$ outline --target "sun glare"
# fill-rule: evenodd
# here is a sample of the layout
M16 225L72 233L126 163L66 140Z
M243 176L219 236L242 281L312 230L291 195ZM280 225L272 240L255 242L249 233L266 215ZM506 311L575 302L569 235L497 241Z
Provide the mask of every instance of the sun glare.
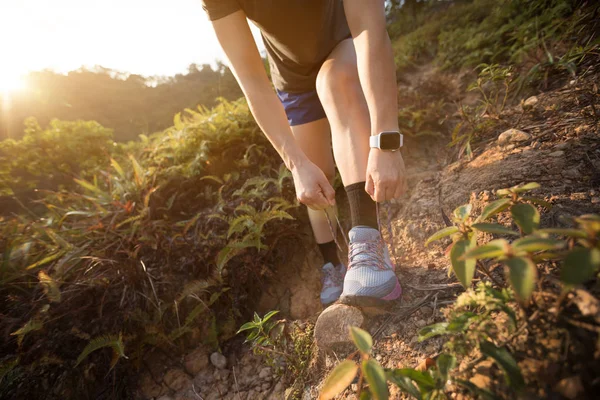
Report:
M0 72L0 94L7 95L22 91L26 88L26 82L21 76L13 74L8 74Z

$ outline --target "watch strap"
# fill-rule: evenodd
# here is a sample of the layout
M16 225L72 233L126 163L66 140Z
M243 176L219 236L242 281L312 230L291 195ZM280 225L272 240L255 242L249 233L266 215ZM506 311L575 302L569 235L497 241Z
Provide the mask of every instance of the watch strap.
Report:
M379 143L379 133L378 135L374 135L370 136L369 142L371 148L380 148Z

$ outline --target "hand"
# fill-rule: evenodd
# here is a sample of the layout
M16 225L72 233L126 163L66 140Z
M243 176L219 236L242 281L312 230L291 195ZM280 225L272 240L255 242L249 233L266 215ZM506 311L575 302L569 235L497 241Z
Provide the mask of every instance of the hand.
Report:
M375 202L381 202L401 197L406 190L406 185L405 166L400 151L390 152L371 147L368 159L365 190Z
M298 201L315 210L321 210L333 205L335 205L335 192L327 178L320 168L308 160L305 160L302 164L296 167L291 170L296 191Z

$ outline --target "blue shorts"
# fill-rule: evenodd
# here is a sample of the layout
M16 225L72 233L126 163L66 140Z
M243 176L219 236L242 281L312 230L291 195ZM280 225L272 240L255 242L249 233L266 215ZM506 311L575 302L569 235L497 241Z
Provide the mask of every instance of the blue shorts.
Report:
M289 122L290 126L300 125L315 121L326 117L325 112L315 89L309 92L295 93L290 93L277 90L277 94L283 105Z

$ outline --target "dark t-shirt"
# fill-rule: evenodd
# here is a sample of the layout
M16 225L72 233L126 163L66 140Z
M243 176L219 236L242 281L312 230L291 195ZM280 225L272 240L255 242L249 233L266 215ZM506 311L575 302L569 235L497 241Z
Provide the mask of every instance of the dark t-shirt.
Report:
M278 90L289 92L305 92L314 90L317 74L322 64L337 44L350 36L350 31L345 17L342 0L202 0L203 6L211 21L222 18L242 8L248 18L259 27L268 55L273 83Z

